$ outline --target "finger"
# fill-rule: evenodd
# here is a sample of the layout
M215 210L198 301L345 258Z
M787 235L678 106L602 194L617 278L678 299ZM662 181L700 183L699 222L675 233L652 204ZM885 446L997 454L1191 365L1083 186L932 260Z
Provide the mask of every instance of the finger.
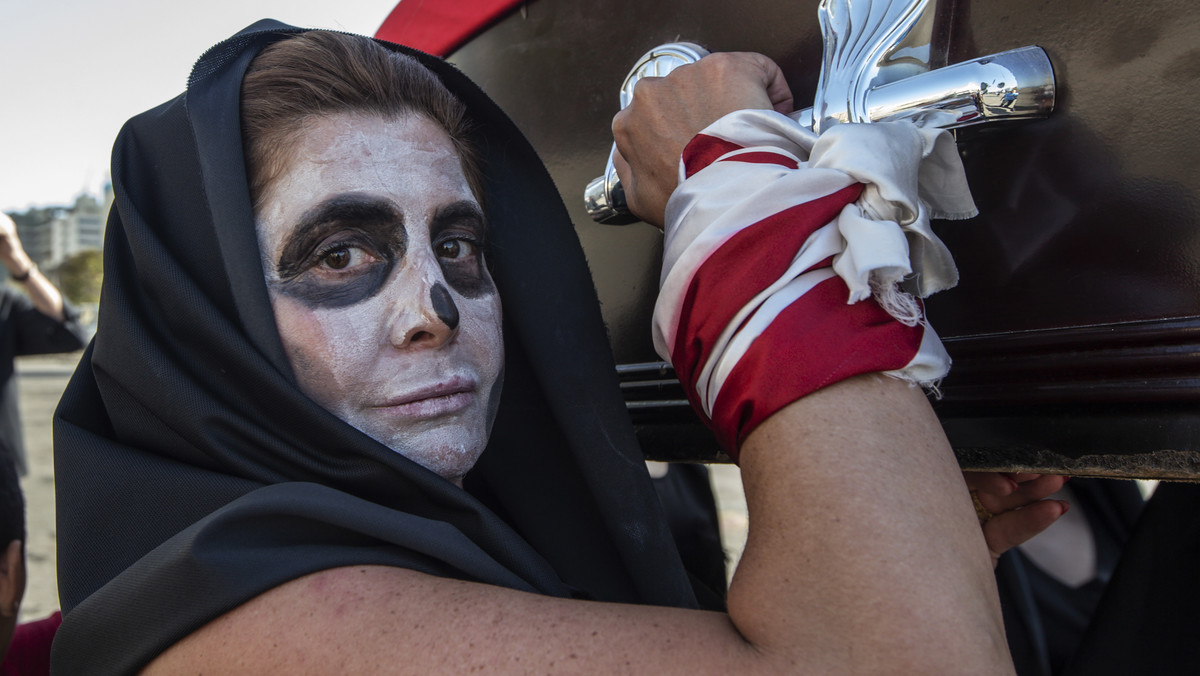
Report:
M761 54L753 54L763 72L763 78L762 82L766 90L774 111L786 114L794 112L794 99L789 86L781 70L773 60Z
M1017 509L997 514L983 525L984 536L989 549L995 557L1041 533L1065 513L1069 507L1068 502L1057 500L1042 500Z
M625 194L626 205L636 216L636 207L635 202L637 198L637 193L632 171L631 167L619 150L614 147L612 156L614 169L617 173L618 179Z
M1067 478L1059 475L1041 475L1031 480L1022 482L1017 490L1010 495L997 498L998 505L1001 511L1016 509L1051 496L1061 490Z
M614 148L613 153L613 164L619 179L623 185L629 185L631 180L631 174L629 165L619 150Z
M985 492L981 489L978 493L980 500L986 508L994 513L1000 513L1019 508L1047 497L1059 491L1066 481L1066 477L1055 475L1025 475L1035 477L1021 482L1016 489L1006 494L998 492Z
M981 494L988 494L998 496L1007 496L1019 489L1019 484L1004 473L996 472L982 472L968 471L963 473L968 488Z
M630 165L618 149L613 152L613 165L624 192L627 206L632 213L645 222L661 230L664 222L665 205L670 193L663 194L660 190L653 190L653 183L647 190L645 183L639 183ZM649 189L654 192L647 194Z
M1018 483L1022 483L1034 480L1045 475L1034 473L1006 473L1006 476L1008 476Z

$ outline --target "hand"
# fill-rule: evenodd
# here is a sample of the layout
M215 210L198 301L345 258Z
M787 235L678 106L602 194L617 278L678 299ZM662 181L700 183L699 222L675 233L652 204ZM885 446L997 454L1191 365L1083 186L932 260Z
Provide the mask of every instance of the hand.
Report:
M29 269L32 264L25 252L18 236L15 222L6 214L0 213L0 261L11 273L19 274Z
M1051 475L987 472L963 472L969 490L977 494L979 501L994 516L982 523L983 533L995 566L1002 554L1045 530L1067 511L1069 504L1065 501L1044 499L1061 489L1068 477Z
M20 248L20 242L18 237L15 223L11 217L7 214L0 212L0 258L7 260L14 247L14 241L16 247Z
M667 201L678 183L678 168L683 149L697 133L727 113L745 109L772 109L784 113L793 112L792 94L778 66L766 56L752 53L716 53L705 57L696 63L680 66L663 78L643 78L637 83L631 104L613 118L613 132L618 151L613 158L631 210L646 222L662 227Z

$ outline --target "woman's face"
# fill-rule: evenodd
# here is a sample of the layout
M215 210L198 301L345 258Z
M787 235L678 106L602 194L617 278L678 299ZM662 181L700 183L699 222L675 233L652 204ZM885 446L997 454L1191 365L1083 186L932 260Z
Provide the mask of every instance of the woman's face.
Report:
M483 260L484 218L447 135L438 125L414 114L392 121L369 115L341 114L317 120L297 139L291 161L267 189L256 216L257 233L277 328L301 389L320 405L386 446L458 484L484 449L499 399L503 360L500 300Z

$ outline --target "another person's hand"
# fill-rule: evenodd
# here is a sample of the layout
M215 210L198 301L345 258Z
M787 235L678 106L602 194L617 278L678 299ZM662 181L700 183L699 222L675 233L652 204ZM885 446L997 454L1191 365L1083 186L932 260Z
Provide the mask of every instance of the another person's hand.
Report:
M13 259L15 253L19 251L23 253L23 249L18 236L16 226L13 220L8 214L0 213L0 261L8 262Z
M730 112L747 109L773 109L784 114L793 111L792 94L778 66L770 58L754 53L714 53L693 64L681 66L663 78L642 78L635 88L632 103L613 118L613 132L618 151L613 159L630 207L639 218L658 227L662 226L667 201L677 185L679 161L685 145L701 130Z
M1067 480L1065 476L990 472L964 472L964 477L969 488L984 511L980 515L981 525L994 565L1004 552L1026 541L1045 530L1068 510L1067 501L1045 499L1060 489Z
M6 214L0 213L0 261L8 270L13 275L27 279L33 263L23 248L17 233L16 225L12 218Z

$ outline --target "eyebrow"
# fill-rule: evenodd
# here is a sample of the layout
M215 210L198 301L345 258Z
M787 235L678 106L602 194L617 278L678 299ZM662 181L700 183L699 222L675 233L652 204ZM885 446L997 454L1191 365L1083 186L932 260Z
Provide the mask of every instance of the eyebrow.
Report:
M435 212L431 226L432 231L444 226L465 221L475 221L481 230L480 235L485 234L481 231L486 228L486 220L482 211L476 202L468 200L461 200L439 207Z
M403 223L403 216L389 200L362 193L341 193L324 200L301 215L295 226L287 236L278 261L278 272L285 277L299 271L294 269L301 264L321 237L335 227L356 226L362 228L387 224Z

